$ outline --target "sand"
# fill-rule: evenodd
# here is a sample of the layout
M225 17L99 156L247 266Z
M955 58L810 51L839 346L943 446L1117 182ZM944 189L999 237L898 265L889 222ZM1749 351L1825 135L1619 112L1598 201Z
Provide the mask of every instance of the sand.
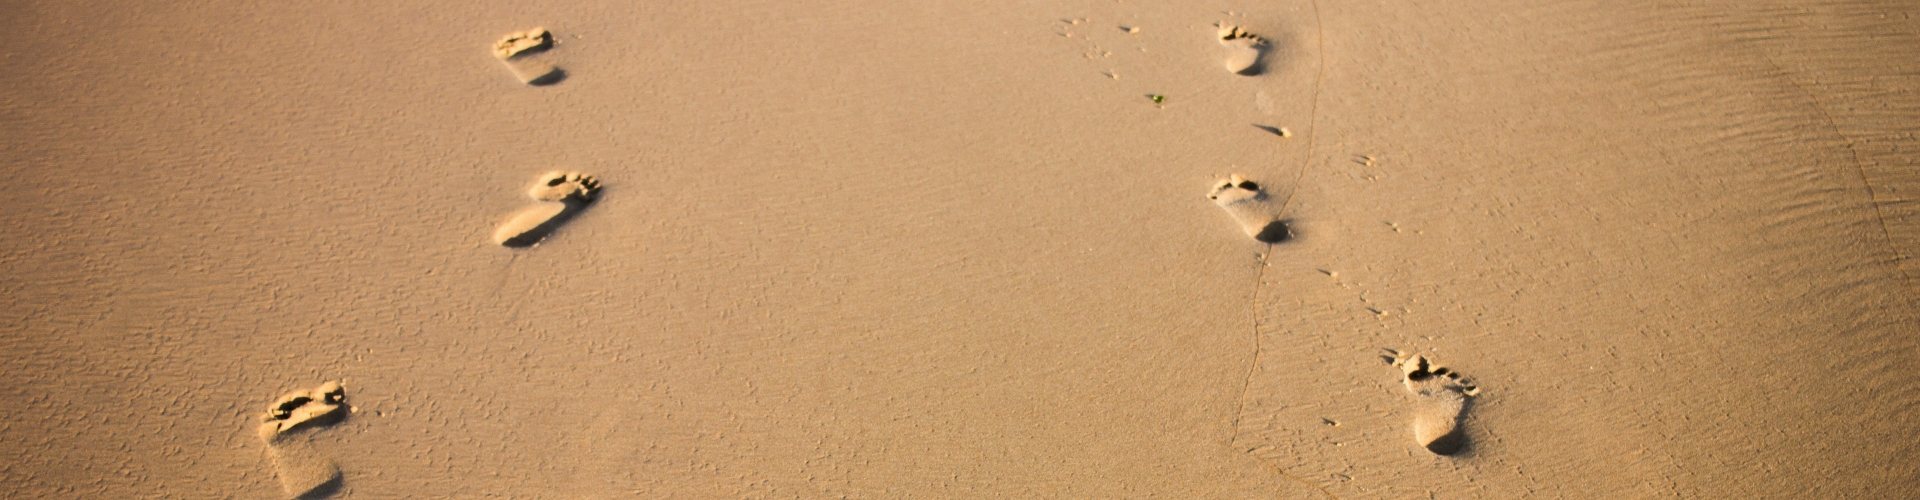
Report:
M1700 2L1677 4L1466 2L1058 2L992 6L893 2L177 4L26 1L0 6L0 27L13 35L0 113L7 182L0 396L13 403L0 433L0 496L14 498L285 497L258 418L280 394L343 379L356 412L300 438L339 469L332 497L693 498L1433 498L1602 497L1900 498L1917 482L1914 271L1920 247L1919 178L1920 22L1911 3ZM1470 377L1478 389L1461 416L1463 448L1442 457L1415 443L1416 401L1380 349L1424 355ZM528 204L527 183L550 171L592 173L605 189L534 246L502 248L493 234ZM1207 195L1235 173L1259 184L1290 236L1265 244ZM564 71L564 79L531 86L492 50L508 34L538 27L555 43L526 60ZM1255 71L1238 71L1221 25L1260 39Z

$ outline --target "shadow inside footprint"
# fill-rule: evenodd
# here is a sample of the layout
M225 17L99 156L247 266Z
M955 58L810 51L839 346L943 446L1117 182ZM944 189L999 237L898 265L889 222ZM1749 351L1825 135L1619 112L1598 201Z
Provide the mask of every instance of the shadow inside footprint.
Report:
M1424 445L1427 450L1437 455L1450 456L1460 453L1466 449L1469 442L1464 431L1464 425L1460 425L1461 417L1456 417L1455 424L1450 432L1436 438ZM1461 402L1461 416L1472 407L1472 401L1469 397Z
M294 420L285 421L280 428L281 432L293 431L297 429L329 427L347 420L350 410L344 406L338 406L333 409L302 416L296 416Z
M329 480L300 495L293 497L297 500L316 500L326 498L332 496L340 491L343 485L343 480L341 476L335 475Z
M1291 54L1295 47L1294 42L1288 34L1283 33L1278 35L1265 38L1266 43L1259 47L1260 55L1254 64L1240 74L1247 76L1252 76L1266 73L1274 69L1276 62L1274 58L1284 54ZM1278 67L1282 70L1287 66L1286 61L1281 60Z
M1269 223L1253 237L1259 241L1272 244L1283 243L1292 240L1294 236L1290 227L1286 221L1282 220L1276 220Z
M1267 57L1270 47L1265 45L1257 45L1249 48L1253 51L1251 61L1242 69L1235 72L1236 74L1244 76L1257 76L1265 73L1268 65Z
M568 198L552 203L559 203L563 205L559 212L533 228L504 239L499 244L514 248L523 248L531 246L541 241L553 232L576 216L588 206L592 204L592 200L585 200L574 198Z
M532 79L526 82L527 85L536 86L547 86L556 84L567 78L567 74L563 69L555 68L550 72L538 77Z

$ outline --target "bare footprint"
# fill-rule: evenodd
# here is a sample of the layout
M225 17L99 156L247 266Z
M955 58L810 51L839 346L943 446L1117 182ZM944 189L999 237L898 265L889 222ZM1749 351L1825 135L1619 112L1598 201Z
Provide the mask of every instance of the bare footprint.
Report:
M1416 442L1431 452L1441 455L1451 455L1461 450L1467 442L1460 424L1472 396L1478 395L1478 388L1458 373L1444 367L1433 366L1429 360L1420 354L1408 355L1388 349L1389 356L1382 356L1402 371L1404 385L1415 401L1413 428Z
M564 78L565 72L537 56L552 47L553 41L551 34L542 27L529 30L511 33L495 44L493 51L495 56L502 61L518 80L526 84L539 86L555 83Z
M310 390L297 390L277 398L262 417L258 433L268 449L287 497L306 499L325 497L337 491L340 485L340 473L333 461L314 449L308 440L309 431L334 424L345 418L344 387L338 382L330 381Z
M542 175L526 193L537 202L516 212L504 223L497 228L493 235L494 242L503 246L516 247L530 246L540 241L594 201L600 189L600 182L593 176L576 172L553 171Z
M1287 240L1291 236L1288 229L1278 216L1280 207L1275 206L1265 191L1256 183L1234 173L1229 179L1218 181L1208 197L1225 210L1241 225L1244 232L1258 241L1275 243Z
M1263 72L1262 57L1269 47L1268 42L1260 36L1250 33L1235 25L1220 23L1215 25L1218 29L1217 33L1221 44L1230 50L1223 63L1230 72L1243 75L1255 75Z

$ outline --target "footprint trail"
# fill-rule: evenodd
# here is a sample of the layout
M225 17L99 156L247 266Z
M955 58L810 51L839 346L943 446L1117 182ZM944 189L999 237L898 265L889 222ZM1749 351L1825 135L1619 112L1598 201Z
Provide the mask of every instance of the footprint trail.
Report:
M1244 219L1236 214L1235 218L1249 235L1268 244L1266 251L1260 254L1260 270L1257 274L1250 306L1254 352L1245 377L1237 412L1233 420L1233 443L1251 457L1283 477L1312 488L1328 498L1340 498L1318 482L1291 473L1275 461L1261 456L1255 451L1261 448L1242 443L1243 430L1242 423L1248 402L1252 397L1253 382L1260 369L1264 356L1264 337L1259 310L1274 244L1259 237L1267 228L1262 226L1258 232L1249 230L1248 220L1259 221L1259 217ZM1286 195L1270 213L1273 221L1277 223L1290 206L1293 198L1313 161L1317 136L1317 115L1326 72L1324 14L1317 0L1310 0L1315 26L1316 73L1310 100L1306 133L1307 148L1295 178ZM1261 38L1222 22L1219 32L1220 42L1233 52L1223 63L1231 73L1250 76L1264 71L1262 56L1271 47ZM1254 191L1264 195L1258 186L1240 186L1242 179L1230 178L1216 185L1210 197L1231 214L1235 213L1234 199L1251 200L1252 194L1235 190ZM1286 138L1293 135L1284 129L1255 126ZM1283 223L1277 224L1285 236L1292 236ZM1229 195L1228 202L1220 202L1221 195Z

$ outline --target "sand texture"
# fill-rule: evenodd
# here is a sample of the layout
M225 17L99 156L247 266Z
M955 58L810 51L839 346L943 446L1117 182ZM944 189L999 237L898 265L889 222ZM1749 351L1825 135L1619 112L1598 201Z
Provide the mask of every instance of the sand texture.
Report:
M1920 4L1909 2L1174 1L977 3L847 1L639 2L125 2L25 0L0 4L0 28L26 42L7 47L0 126L9 210L0 211L2 307L0 497L11 498L1477 498L1905 498L1920 484L1920 327L1912 275L1920 271ZM1383 364L1382 348L1470 377L1474 392ZM345 381L352 407L308 406L327 380ZM303 388L310 399L274 416L283 396ZM1440 455L1422 441L1439 432L1457 446ZM509 39L540 26L551 43Z

